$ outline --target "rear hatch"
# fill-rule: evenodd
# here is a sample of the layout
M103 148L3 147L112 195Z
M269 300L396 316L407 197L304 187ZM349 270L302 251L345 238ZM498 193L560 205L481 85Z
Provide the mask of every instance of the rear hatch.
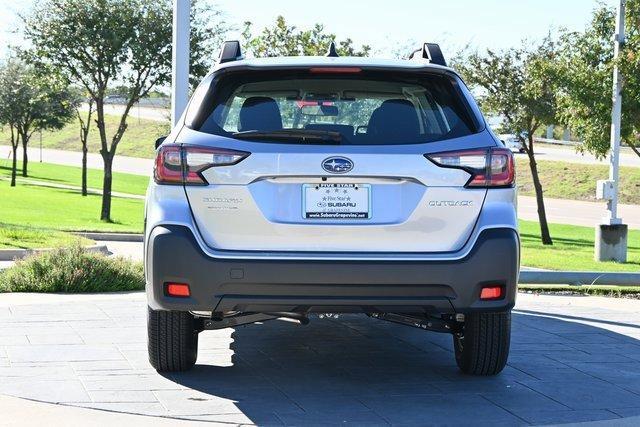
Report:
M486 166L491 163L491 150L495 142L468 104L455 76L421 74L404 75L361 71L336 72L280 74L253 72L211 81L209 89L215 95L202 96L201 118L182 130L177 140L182 144L182 160L186 165L185 189L199 232L208 246L221 250L250 251L343 252L445 252L459 250L468 239L480 214L486 194Z

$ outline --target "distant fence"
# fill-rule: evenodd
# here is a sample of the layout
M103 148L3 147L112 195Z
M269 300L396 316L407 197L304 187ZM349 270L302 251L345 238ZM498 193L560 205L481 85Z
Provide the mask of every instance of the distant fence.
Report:
M160 98L144 98L134 105L136 107L155 108L159 108L166 109L170 108L171 101L169 97L164 97ZM126 105L127 99L119 96L115 96L105 99L105 104L114 105Z
M538 137L534 137L534 142L558 145L570 146L574 146L579 144L579 142L575 141L563 140L553 139Z

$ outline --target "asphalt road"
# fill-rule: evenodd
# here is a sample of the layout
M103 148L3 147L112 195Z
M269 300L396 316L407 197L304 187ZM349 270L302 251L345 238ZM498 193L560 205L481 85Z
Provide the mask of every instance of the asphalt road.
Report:
M550 222L567 224L592 226L598 223L605 216L606 206L604 202L592 202L545 198L548 218ZM114 171L142 175L149 175L153 167L153 160L133 157L117 156L113 165ZM44 162L67 165L78 166L81 162L81 153L77 152L49 149L42 149L42 157ZM524 196L519 196L519 217L528 220L537 220L537 208L534 197ZM631 228L640 229L640 205L620 205L620 211L623 219ZM88 167L102 169L102 159L99 154L88 153ZM566 148L546 147L539 152L541 159ZM0 158L7 160L10 156L10 146L0 146ZM30 148L28 153L32 161L38 161L40 157L39 148ZM625 156L626 161L634 160ZM589 160L585 158L585 162Z
M169 122L171 117L170 109L159 107L144 107L135 105L130 111L130 119L143 119L164 122ZM125 107L121 105L107 104L105 107L105 114L118 115L123 114ZM84 111L88 108L85 104Z
M596 159L593 155L577 153L574 147L568 146L558 146L546 144L538 144L535 146L536 158L539 160L560 161L572 163L609 165L609 161L607 158L601 159ZM630 149L625 147L621 149L620 158L620 165L630 167L640 167L640 158ZM526 154L517 153L516 156L526 158Z
M153 167L153 159L148 159L132 157L122 156L117 155L113 161L113 171L141 175L149 175ZM51 149L42 148L42 161L47 163L80 167L82 156L81 152ZM87 158L87 168L98 169L103 169L103 161L101 155L96 153L88 153ZM27 150L30 162L37 162L41 159L39 147L31 147ZM0 145L0 159L6 160L11 158L11 150L10 146ZM22 157L20 150L19 159Z

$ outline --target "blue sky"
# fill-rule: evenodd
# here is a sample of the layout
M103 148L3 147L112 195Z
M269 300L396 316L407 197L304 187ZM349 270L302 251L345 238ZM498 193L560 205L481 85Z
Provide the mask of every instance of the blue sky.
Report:
M257 29L272 23L278 15L283 15L288 22L302 28L308 28L318 21L340 38L350 37L358 44L370 44L378 56L388 56L389 52L405 46L411 41L431 41L441 43L446 55L469 43L480 48L505 48L518 44L523 39L536 40L544 36L550 28L564 27L576 30L583 28L596 4L595 0L400 0L325 0L319 1L295 0L212 0L224 11L229 22L241 28L244 21L252 21ZM20 43L20 38L10 32L18 25L17 13L28 11L34 0L0 0L0 51L10 44ZM616 4L616 0L604 0L608 4Z
M596 0L367 0L330 0L314 1L292 0L265 1L255 0L218 0L217 4L226 11L230 20L239 23L250 20L258 29L273 22L278 15L283 15L290 23L302 28L308 28L316 22L323 23L327 29L340 37L350 37L359 44L368 44L381 54L403 45L410 41L429 41L441 43L446 53L470 43L480 48L506 48L517 44L523 39L541 39L552 28L564 27L575 30L582 29L589 20L592 11L596 5ZM607 4L616 4L616 0L605 0Z

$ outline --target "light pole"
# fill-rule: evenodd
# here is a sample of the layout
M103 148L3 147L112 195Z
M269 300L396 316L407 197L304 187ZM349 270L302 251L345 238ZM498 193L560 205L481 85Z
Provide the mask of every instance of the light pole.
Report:
M190 9L190 0L173 0L173 24L172 53L172 77L171 118L172 124L174 127L188 104L189 79L189 73Z
M607 201L607 214L596 228L595 257L596 261L609 261L626 262L627 252L627 225L623 224L617 213L619 173L619 156L621 132L622 84L619 68L616 61L613 73L613 99L611 133L611 146L609 158L610 162L609 179L598 181L597 197ZM614 61L618 60L625 36L625 16L626 0L620 0L618 7L616 22L616 29L614 37Z

